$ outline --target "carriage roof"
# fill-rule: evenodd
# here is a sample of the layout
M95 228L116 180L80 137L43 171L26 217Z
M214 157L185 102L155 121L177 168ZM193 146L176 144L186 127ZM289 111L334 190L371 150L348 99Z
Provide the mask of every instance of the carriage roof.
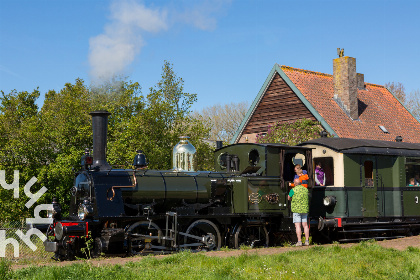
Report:
M386 155L405 156L416 157L420 157L420 143L416 143L398 142L362 139L340 138L328 138L323 138L314 139L300 144L298 146L315 145L326 147L331 149L337 152L351 154L365 154Z
M270 147L275 148L294 149L309 150L312 148L304 147L299 145L295 146L291 146L283 144L275 143L236 143L238 144L233 144L224 146L220 149L215 150L217 151L223 149L227 147L244 146L253 146Z

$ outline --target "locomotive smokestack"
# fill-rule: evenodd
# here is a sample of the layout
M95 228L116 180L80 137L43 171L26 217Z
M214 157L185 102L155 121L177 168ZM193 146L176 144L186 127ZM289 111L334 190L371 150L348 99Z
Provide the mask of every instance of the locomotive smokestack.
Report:
M100 170L111 169L111 166L107 163L106 158L107 133L108 117L110 114L109 112L104 110L96 111L89 113L92 117L93 141L93 163L92 168L99 167Z

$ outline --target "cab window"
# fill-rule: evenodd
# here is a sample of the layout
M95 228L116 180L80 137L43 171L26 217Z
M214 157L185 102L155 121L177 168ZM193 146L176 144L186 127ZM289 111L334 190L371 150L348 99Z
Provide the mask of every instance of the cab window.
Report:
M365 186L374 186L373 173L373 162L371 161L365 161L364 164L365 182Z

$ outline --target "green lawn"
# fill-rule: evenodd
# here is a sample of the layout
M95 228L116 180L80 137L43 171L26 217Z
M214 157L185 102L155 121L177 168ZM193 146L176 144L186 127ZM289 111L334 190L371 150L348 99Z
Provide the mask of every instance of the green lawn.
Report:
M7 279L110 279L114 280L121 279L341 279L420 279L420 249L411 247L404 251L383 248L374 242L364 242L348 248L344 248L336 245L330 246L313 246L306 250L292 251L276 255L259 256L246 251L238 257L221 258L217 257L210 257L203 254L185 252L172 255L162 258L147 257L135 263L131 262L121 265L96 267L91 264L75 264L63 267L31 267L15 271L10 270L10 265L3 259L0 264L0 279Z

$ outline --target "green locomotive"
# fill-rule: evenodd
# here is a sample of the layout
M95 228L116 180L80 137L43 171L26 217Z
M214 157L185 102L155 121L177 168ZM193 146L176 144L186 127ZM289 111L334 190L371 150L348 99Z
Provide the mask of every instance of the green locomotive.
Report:
M50 240L44 243L47 251L56 252L56 259L71 259L80 254L88 236L93 239L93 256L103 252L132 254L167 253L182 250L216 250L223 246L238 248L242 245L253 246L263 246L278 245L295 237L289 202L287 196L294 177L294 166L299 163L307 172L309 177L311 229L314 237L345 240L352 238L376 237L385 238L412 232L420 225L420 210L418 202L420 186L410 187L405 186L407 176L415 175L420 159L420 145L397 142L393 143L386 142L323 138L293 146L277 144L237 144L219 148L215 152L215 172L195 171L194 148L183 138L174 150L173 158L174 166L172 170L148 170L145 154L139 151L134 160L133 169L113 169L105 160L108 111L91 112L93 125L93 158L87 153L82 158L82 170L77 173L74 185L71 189L72 195L69 217L61 217L59 203L53 202L54 209L51 213L54 223L48 232ZM315 186L314 165L320 161L325 168L326 186Z

